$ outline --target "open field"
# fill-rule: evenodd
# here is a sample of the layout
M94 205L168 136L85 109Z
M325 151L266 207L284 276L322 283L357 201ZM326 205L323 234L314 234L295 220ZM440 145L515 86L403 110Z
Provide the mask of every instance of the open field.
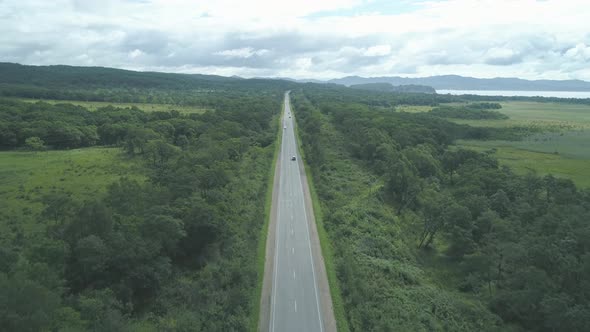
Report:
M96 197L106 190L107 185L124 176L141 179L140 172L134 162L125 159L118 148L87 148L63 151L50 151L37 153L8 151L0 152L0 229L17 220L23 220L23 227L35 227L33 221L43 207L39 200L43 195L53 192L71 193L76 199L82 201Z
M142 103L121 103L109 102L87 101L65 100L32 99L26 98L18 98L18 100L26 102L32 102L43 101L51 104L68 103L84 107L91 111L95 111L99 108L111 105L115 107L123 107L123 108L135 106L142 110L147 112L166 111L175 110L185 114L194 113L201 114L209 109L194 106L164 104Z
M519 173L536 172L541 175L550 173L560 177L570 178L578 185L582 187L590 187L590 106L573 104L558 103L514 102L501 102L503 108L498 110L511 118L506 120L471 120L449 119L454 122L474 126L497 127L522 127L534 129L538 132L527 137L520 141L495 141L461 140L456 143L460 146L481 151L496 149L495 155L503 165L509 166Z
M582 155L588 155L590 152L587 144L584 150L573 151L575 148L571 146L572 154L566 153L560 153L556 154L551 151L550 145L544 147L542 143L532 143L528 145L526 142L516 141L493 141L461 140L456 143L462 147L476 150L481 152L495 149L494 156L497 157L501 165L505 165L511 167L517 174L525 174L529 172L535 172L540 175L552 174L558 177L568 178L574 181L579 187L590 188L590 157L581 158Z
M503 120L498 120L494 119L484 120L448 119L450 121L457 123L480 127L531 127L556 131L590 129L590 105L573 104L565 103L548 103L516 101L509 101L505 102L501 102L502 109L496 110L509 116L509 119ZM400 105L396 107L396 111L412 113L429 112L433 107L431 106ZM456 106L461 106L467 103L449 103L443 105Z
M499 103L503 106L498 111L509 116L511 119L503 120L473 120L451 119L454 122L474 126L497 127L531 127L556 131L571 130L590 129L590 105L584 105L561 103L548 103L530 102L511 101Z
M408 105L400 105L395 107L395 110L399 112L418 113L425 112L429 112L434 107L430 106Z

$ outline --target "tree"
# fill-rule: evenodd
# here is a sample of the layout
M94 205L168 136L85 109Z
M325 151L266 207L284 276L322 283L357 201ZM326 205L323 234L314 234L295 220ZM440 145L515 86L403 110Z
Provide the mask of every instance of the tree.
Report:
M508 216L510 212L510 200L508 196L504 191L505 190L500 189L494 194L490 198L490 205L491 209L498 213L502 217L504 218Z
M100 284L104 278L103 274L108 266L110 253L108 247L100 237L93 235L89 235L77 241L73 251L73 262L70 263L69 270L69 279L77 282L79 287L85 288L93 284Z
M0 273L0 313L0 325L4 331L18 331L29 332L41 331L51 324L55 316L56 309L60 307L61 300L58 294L35 281L19 276L8 276L4 273Z
M433 148L428 145L423 144L415 147L407 148L404 150L404 154L409 161L413 164L421 178L426 178L436 176L440 173L440 164L438 160L434 158L432 154Z
M461 258L466 254L472 253L476 249L476 245L473 239L473 235L474 227L471 214L467 208L456 203L453 203L447 206L443 214L443 217L448 225L451 244L449 248L449 253L452 257Z
M125 151L130 155L139 154L143 154L148 141L158 138L158 134L151 129L149 129L138 127L133 128L129 128L126 135L123 146Z
M37 137L30 137L25 140L25 145L29 150L37 152L37 151L41 151L45 150L45 147L44 142L41 138Z
M451 199L449 195L445 193L441 193L431 188L428 188L421 193L419 197L419 203L422 209L423 229L419 238L419 243L418 248L426 247L430 245L434 239L435 235L445 226L445 220L442 216L446 206L451 203Z
M65 220L71 216L76 206L69 194L58 192L54 193L45 194L40 200L45 206L41 213L41 216L53 220L57 224L63 224Z
M78 301L78 305L81 314L81 318L87 322L88 326L88 330L95 331L111 331L116 332L129 330L126 325L125 318L122 313L123 309L123 304L115 298L114 293L108 288L101 290L97 290L88 292L79 297Z
M148 216L141 226L141 230L144 237L150 239L159 245L165 253L172 255L174 254L179 241L186 236L186 232L184 229L184 225L182 221L166 215L156 215L154 216Z
M398 204L397 212L400 213L405 208L411 205L415 200L421 189L420 184L420 180L416 175L415 167L400 153L399 158L394 159L389 166L387 173L387 179L386 188L392 195L394 199Z
M0 121L0 146L4 148L11 148L17 145L18 142L17 137L15 130L11 128L10 123L6 122Z
M184 150L189 146L190 142L186 135L179 135L176 140L176 145L180 147L180 148Z
M147 143L145 147L144 153L144 157L149 160L153 166L160 166L168 161L181 150L177 147L162 140L152 140Z

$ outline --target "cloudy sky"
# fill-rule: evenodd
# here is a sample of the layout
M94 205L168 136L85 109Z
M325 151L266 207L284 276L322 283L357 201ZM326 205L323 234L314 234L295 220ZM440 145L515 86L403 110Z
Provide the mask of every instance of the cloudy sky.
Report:
M227 75L326 79L349 75L378 76L398 75L411 77L450 74L478 77L518 77L530 79L577 79L590 80L590 0L459 0L437 1L405 0L259 0L197 0L0 0L0 61L39 65L60 64L115 67L128 69Z

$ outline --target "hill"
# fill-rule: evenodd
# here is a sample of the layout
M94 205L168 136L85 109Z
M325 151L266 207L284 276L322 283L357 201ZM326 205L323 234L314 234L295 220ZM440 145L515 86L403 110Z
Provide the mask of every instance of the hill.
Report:
M367 83L363 84L351 85L350 88L375 91L388 92L411 93L436 93L435 89L429 86L419 85L406 85L394 86L389 83Z
M60 65L50 66L33 66L10 63L0 63L0 96L51 99L119 102L137 102L191 104L198 104L197 95L204 96L209 95L213 91L224 91L231 93L236 90L254 92L263 91L267 88L273 89L286 90L295 83L289 81L266 79L248 79L210 75L149 72L142 72L102 67L80 67Z
M330 80L327 82L349 86L354 85L374 83L388 83L392 85L423 85L430 86L438 90L442 89L457 90L508 90L531 91L590 91L590 82L578 80L527 80L516 78L501 78L483 79L453 75L445 75L441 76L436 76L417 78L400 77L396 76L388 77L367 77L351 76Z

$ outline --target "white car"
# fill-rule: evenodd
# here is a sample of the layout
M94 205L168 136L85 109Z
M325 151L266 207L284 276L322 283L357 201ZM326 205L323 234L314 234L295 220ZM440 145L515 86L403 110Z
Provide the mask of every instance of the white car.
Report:
M285 129L288 127L284 126L284 130Z
M294 161L296 160L296 156L292 156L291 160Z

